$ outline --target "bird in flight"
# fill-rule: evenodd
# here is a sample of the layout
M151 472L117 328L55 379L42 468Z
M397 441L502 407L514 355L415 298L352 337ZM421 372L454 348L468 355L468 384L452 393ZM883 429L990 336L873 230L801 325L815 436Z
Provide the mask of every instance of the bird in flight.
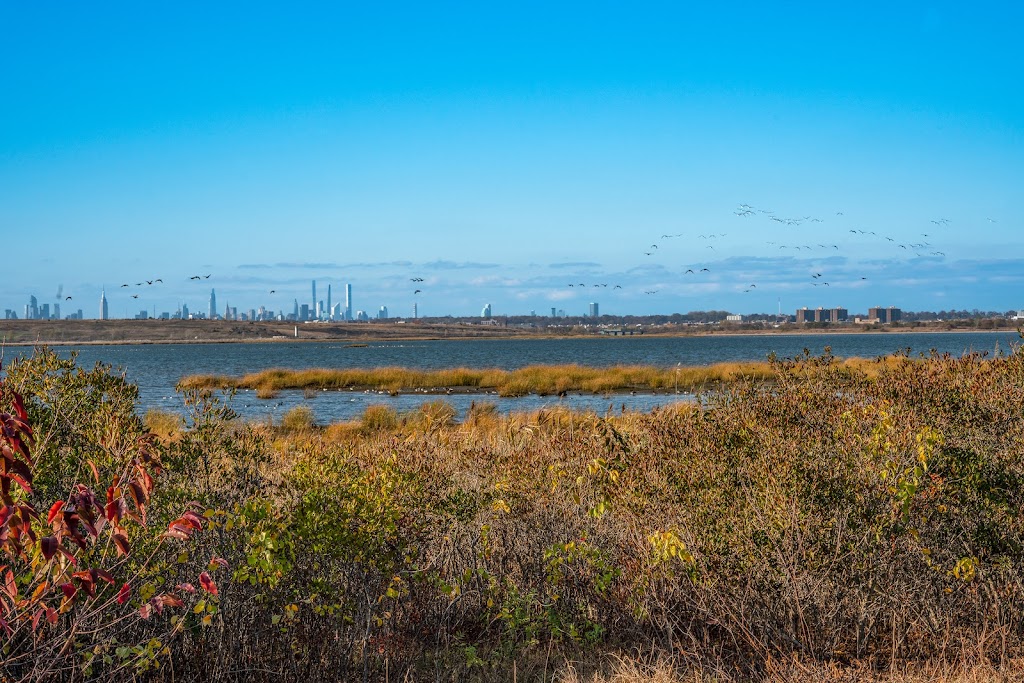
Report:
M272 294L276 293L276 290L270 290L269 293Z
M195 280L202 279L201 276L197 275L193 276L192 276L188 279L192 280ZM126 285L121 285L124 286L128 286Z
M619 285L616 285L612 288L615 289L620 289L623 288Z
M131 298L136 299L140 296L137 294L134 295L133 294Z
M708 268L702 268L700 272L710 272Z
M416 289L414 292L414 294L422 293L420 289Z
M211 274L208 274L204 276L203 275L204 279L209 279L211 276Z
M125 283L120 286L123 288L129 287L129 284Z
M691 269L687 269L684 274L689 273L689 274L693 274L695 272Z
M67 296L65 299L66 301L68 300L72 300L72 297L71 296Z

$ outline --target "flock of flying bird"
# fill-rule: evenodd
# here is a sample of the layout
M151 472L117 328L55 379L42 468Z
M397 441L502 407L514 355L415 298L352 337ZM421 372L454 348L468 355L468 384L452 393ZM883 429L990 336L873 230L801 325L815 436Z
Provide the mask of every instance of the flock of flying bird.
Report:
M781 250L791 250L796 253L805 253L812 258L812 266L808 283L814 287L831 287L832 283L825 276L821 262L814 263L813 255L832 256L843 251L838 243L822 240L822 236L833 233L818 225L841 219L845 214L841 211L836 211L834 219L811 216L787 217L776 215L774 211L741 203L732 213L741 218L764 218L793 231L800 227L815 224L815 238L811 243L767 241L766 246ZM846 236L861 241L876 238L883 244L899 249L904 256L908 257L912 254L919 258L944 258L946 253L936 248L929 240L933 237L932 233L920 233L921 240L903 240L871 230L844 227ZM701 241L705 250L719 251L716 246L723 247L727 232L708 232L695 235L688 233L662 234L660 240L647 246L642 252L645 257L656 257L664 254L665 240L684 238L693 242ZM712 271L698 262L682 270L681 275L698 277ZM735 291L750 293L758 289L758 284L744 280L734 281ZM952 222L946 217L929 221L938 229L946 228ZM868 281L867 275L856 275L852 278L857 282ZM652 288L644 290L645 295L657 294L662 290ZM583 283L569 283L569 287L585 287ZM837 275L849 281L850 275ZM990 218L989 223L997 222Z
M896 248L904 250L906 257L912 253L918 258L944 258L946 253L937 249L927 240L932 237L931 233L920 233L925 240L898 242L896 238L870 230L848 228L846 233L859 240L877 238ZM787 228L798 228L805 225L828 223L827 219L814 216L786 217L776 215L773 211L747 204L740 204L733 213L742 218L762 217ZM722 232L710 232L694 235L687 233L661 234L661 243L652 243L642 252L645 257L653 257L662 253L661 248L666 240L681 238L701 240L706 243L703 249L716 251L716 244L721 246L728 233ZM797 252L837 254L843 252L839 244L814 240L812 244L800 243L781 243L777 241L767 241L766 246ZM831 287L832 283L825 279L825 274L816 270L821 268L821 264L809 274L809 284L814 287ZM712 272L710 268L698 263L682 270L681 275L699 277L703 274ZM608 288L610 283L569 282L567 288ZM758 289L757 283L741 281L736 283L738 292L751 293ZM946 217L929 221L938 228L945 228L952 222ZM662 290L652 288L643 290L644 295L656 295ZM869 280L866 275L858 275L855 281L860 282ZM846 215L838 210L835 214L836 220ZM611 288L615 290L624 288L621 284L614 284ZM423 282L423 278L410 278L413 283ZM825 231L821 228L816 228L819 238ZM423 291L418 288L412 293L419 294ZM994 219L989 218L988 222L995 223Z
M907 240L899 241L893 236L881 234L876 231L856 228L843 228L852 239L863 240L877 239L881 245L889 245L907 257L912 253L918 258L942 258L947 255L931 243L932 233L919 233L924 240ZM773 211L747 204L741 204L732 212L742 219L765 218L786 228L796 228L808 224L822 224L830 221L814 216L788 217L779 216ZM816 238L809 243L797 242L783 243L774 240L765 242L768 247L812 255L816 253L832 255L842 252L839 244L820 240L825 231L821 228L816 228ZM695 235L683 233L661 235L661 244L654 242L642 252L646 258L663 254L664 240L675 240L681 238L705 242L704 249L715 251L715 244L721 245L729 233L721 232L709 232ZM692 276L696 278L712 272L708 267L696 262L680 272L681 277ZM820 264L809 275L809 284L815 287L831 287L824 273L816 271L823 269ZM609 288L616 290L624 289L622 284L572 282L566 285L570 288ZM758 289L758 284L749 282L744 279L734 283L737 292L750 293ZM940 231L950 225L950 219L941 218L929 221ZM410 282L414 283L414 296L423 292L419 285L425 281L423 277L411 277ZM134 283L136 287L151 286L163 282L161 277ZM190 281L210 280L211 274L189 276ZM646 295L659 294L660 289L650 288L642 291ZM835 214L836 220L845 214L839 210ZM131 283L123 283L120 288L131 288ZM132 293L131 297L138 300L140 293ZM859 276L859 281L866 281L868 276ZM63 289L62 285L57 295L59 301ZM988 218L989 223L997 223L994 219ZM271 289L269 293L274 294L277 290ZM69 295L65 300L73 299Z

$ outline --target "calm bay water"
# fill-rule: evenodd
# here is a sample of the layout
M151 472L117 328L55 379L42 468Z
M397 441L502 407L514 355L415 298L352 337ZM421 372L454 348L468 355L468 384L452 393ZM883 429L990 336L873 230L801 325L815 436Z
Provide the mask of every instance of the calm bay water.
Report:
M200 373L238 375L270 368L346 368L399 366L426 369L466 366L512 369L529 365L576 363L592 366L639 364L660 366L701 365L732 361L759 361L774 353L781 357L794 357L807 349L819 355L828 345L837 356L877 357L909 348L913 354L935 351L959 355L968 351L1007 351L1021 340L1016 332L980 332L972 333L889 333L767 336L659 337L373 342L364 347L352 347L344 343L267 343L152 345L112 345L57 348L63 356L77 351L79 364L89 368L99 361L123 369L128 379L140 387L141 410L155 408L181 412L184 403L173 387L182 376ZM392 396L375 392L326 391L307 398L302 391L288 391L271 400L258 400L253 392L239 392L232 407L248 420L279 416L296 405L309 405L320 423L356 419L371 404L388 404L401 411L414 409L423 402L443 398L464 414L472 401L493 401L502 411L535 410L546 406L563 405L602 412L624 408L643 410L692 397L674 394L574 395L564 398L531 396L505 400L494 395ZM26 348L14 348L13 356L32 352Z

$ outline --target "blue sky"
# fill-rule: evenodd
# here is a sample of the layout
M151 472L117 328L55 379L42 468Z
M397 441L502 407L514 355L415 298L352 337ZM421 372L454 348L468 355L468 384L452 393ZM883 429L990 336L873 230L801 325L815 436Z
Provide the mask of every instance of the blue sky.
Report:
M70 307L95 317L100 287L106 285L113 315L204 307L212 285L222 306L287 308L308 298L312 278L321 292L352 282L356 308L407 316L415 299L422 315L477 314L486 302L499 314L542 313L554 306L579 315L594 300L605 313L666 313L718 308L743 313L838 305L858 312L879 304L914 310L1024 308L1024 270L1024 53L1018 48L1024 9L1017 3L870 3L830 8L828 3L733 3L691 9L673 4L433 3L287 6L249 2L54 6L0 3L0 234L7 256L0 280L0 308L22 309L30 294L51 302L61 284ZM135 282L159 277L164 283L136 288Z

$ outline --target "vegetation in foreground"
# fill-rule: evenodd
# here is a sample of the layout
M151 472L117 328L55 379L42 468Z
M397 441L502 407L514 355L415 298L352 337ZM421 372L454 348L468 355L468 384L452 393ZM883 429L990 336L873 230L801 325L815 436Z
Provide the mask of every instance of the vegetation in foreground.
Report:
M728 383L771 380L776 374L771 362L733 362L710 365L667 368L652 366L589 367L578 365L536 365L513 370L456 368L426 371L399 367L356 369L309 369L305 370L271 369L236 378L214 375L194 375L183 378L178 385L179 390L204 389L253 389L260 398L273 398L280 389L368 389L395 393L413 391L440 392L454 390L493 391L504 397L521 396L529 394L554 395L570 392L600 393L637 390L644 391L693 391ZM840 362L845 368L876 375L880 361L852 358Z
M743 380L710 391L696 404L642 414L603 416L558 410L504 417L484 402L458 425L449 406L438 401L409 416L373 407L361 422L318 428L303 414L280 426L242 424L218 399L193 390L185 394L191 412L182 423L154 413L144 423L134 414L135 390L103 367L85 371L45 350L9 368L0 399L11 407L21 395L32 438L31 490L4 484L11 503L46 511L86 480L111 481L144 437L162 466L145 501L146 516L121 520L133 543L129 554L113 556L104 529L71 549L81 563L114 562L117 585L94 580L93 591L36 619L16 605L42 569L59 577L73 568L24 534L27 524L39 539L50 533L44 516L17 516L24 554L12 550L10 517L0 527L6 566L0 680L165 678L179 680L730 680L1019 680L1024 668L1024 460L1024 354L890 360L871 372L824 357L772 363L770 382ZM184 509L193 509L202 532L167 539ZM200 571L217 580L188 592ZM172 587L177 600L146 610Z

